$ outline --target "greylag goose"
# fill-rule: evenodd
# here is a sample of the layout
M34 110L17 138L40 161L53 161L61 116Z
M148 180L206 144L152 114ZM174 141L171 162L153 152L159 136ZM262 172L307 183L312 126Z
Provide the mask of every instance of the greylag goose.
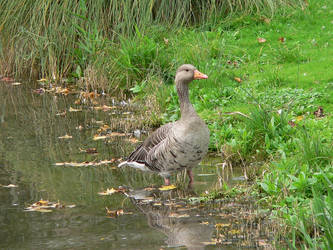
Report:
M163 125L147 137L143 143L134 151L129 156L127 160L119 164L118 167L128 166L145 171L153 172L157 173L164 178L165 185L170 185L170 176L173 172L186 169L189 177L189 184L193 184L193 177L192 168L197 165L201 161L208 151L209 139L209 130L206 124L197 114L189 99L189 83L197 79L207 79L208 76L200 72L192 65L188 64L184 64L178 68L175 78L176 87L179 99L181 116L178 121Z

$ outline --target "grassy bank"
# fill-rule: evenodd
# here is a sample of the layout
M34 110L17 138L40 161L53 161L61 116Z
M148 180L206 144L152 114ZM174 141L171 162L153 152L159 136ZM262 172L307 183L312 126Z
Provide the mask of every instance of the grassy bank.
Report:
M191 87L191 99L200 115L205 119L211 130L211 150L221 154L224 161L229 165L241 164L246 170L248 178L255 181L250 193L258 198L261 204L273 210L273 214L282 219L288 226L286 233L291 248L300 243L309 248L332 248L332 227L333 207L332 203L333 171L333 67L333 4L330 0L297 1L285 5L283 1L244 1L244 6L223 5L212 5L215 1L186 1L184 5L164 6L166 1L152 1L151 9L145 9L144 4L132 7L128 5L115 6L112 0L108 6L93 4L89 1L62 1L62 7L53 1L24 1L22 5L16 5L11 1L1 1L0 11L1 55L0 69L2 74L30 75L34 77L46 77L56 81L65 78L87 89L102 89L121 96L135 96L137 101L146 100L147 108L162 111L152 116L150 125L156 125L177 119L179 115L178 98L172 85L175 70L181 63L192 63L209 76L209 80L193 83ZM178 16L171 16L175 9L180 10ZM31 9L42 10L31 13ZM217 191L221 196L225 191ZM105 8L110 11L105 14Z

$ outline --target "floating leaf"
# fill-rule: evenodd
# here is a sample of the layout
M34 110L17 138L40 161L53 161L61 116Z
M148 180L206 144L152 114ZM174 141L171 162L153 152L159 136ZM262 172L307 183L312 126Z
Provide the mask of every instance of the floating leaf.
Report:
M14 188L18 187L18 186L14 184L2 185L0 184L1 187L8 188Z
M56 116L65 116L66 114L66 109L64 112L58 113L57 112Z
M113 188L109 189L109 188L105 191L97 193L100 195L111 195L115 193L120 192L116 189Z
M93 140L100 140L105 139L108 137L106 136L94 135Z
M70 139L73 137L67 134L66 135L58 137L60 139Z
M139 142L139 140L133 137L134 138L129 138L128 140L129 142L134 144L135 143Z
M83 110L81 109L77 109L70 107L69 110L69 112L79 112Z
M176 189L176 186L174 185L164 186L164 185L158 189L161 191L166 191Z
M15 83L11 83L11 85L16 86L23 84L19 82L13 82Z
M34 203L30 206L26 208L25 207L25 211L30 211L47 212L52 212L52 210L50 209L63 208L71 208L75 207L75 205L71 205L67 206L63 205L58 202L49 202L51 201L41 199L41 200L38 201Z
M187 214L170 213L168 217L175 218L186 218L191 216Z
M118 216L126 214L133 214L130 212L124 212L123 209L115 210L110 210L110 209L106 207L106 213L107 217L112 218L118 217Z
M115 109L116 107L115 106L111 106L103 105L104 106L98 106L93 108L96 110L101 110L106 112L107 111L112 110L110 109Z
M84 152L88 154L97 154L98 153L96 149L97 148L91 148L83 149L79 148L80 152Z
M220 229L224 227L229 227L232 225L229 223L218 223L214 225L216 226L215 227L218 229Z
M81 163L75 162L64 162L56 163L53 165L58 166L68 166L79 167L94 166L98 166L108 164L110 164L116 161L116 159L111 159L113 160L106 160L98 162L79 162Z

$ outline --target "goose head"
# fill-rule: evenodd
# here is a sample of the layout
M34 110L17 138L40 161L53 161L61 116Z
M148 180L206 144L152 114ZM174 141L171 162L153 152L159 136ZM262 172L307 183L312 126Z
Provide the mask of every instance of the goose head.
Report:
M185 64L181 66L177 69L175 80L177 84L181 84L185 83L187 84L194 80L199 79L206 79L209 77L196 69L197 68L190 64Z

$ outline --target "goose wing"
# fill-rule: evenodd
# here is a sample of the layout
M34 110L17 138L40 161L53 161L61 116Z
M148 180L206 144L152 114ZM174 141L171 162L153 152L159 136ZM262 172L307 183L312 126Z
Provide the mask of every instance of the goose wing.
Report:
M136 150L131 153L127 160L129 162L133 162L131 161L142 163L146 163L146 158L151 149L153 148L164 140L170 132L171 129L174 125L174 123L169 123L162 126L155 131L147 137L145 141L140 145L138 146Z

